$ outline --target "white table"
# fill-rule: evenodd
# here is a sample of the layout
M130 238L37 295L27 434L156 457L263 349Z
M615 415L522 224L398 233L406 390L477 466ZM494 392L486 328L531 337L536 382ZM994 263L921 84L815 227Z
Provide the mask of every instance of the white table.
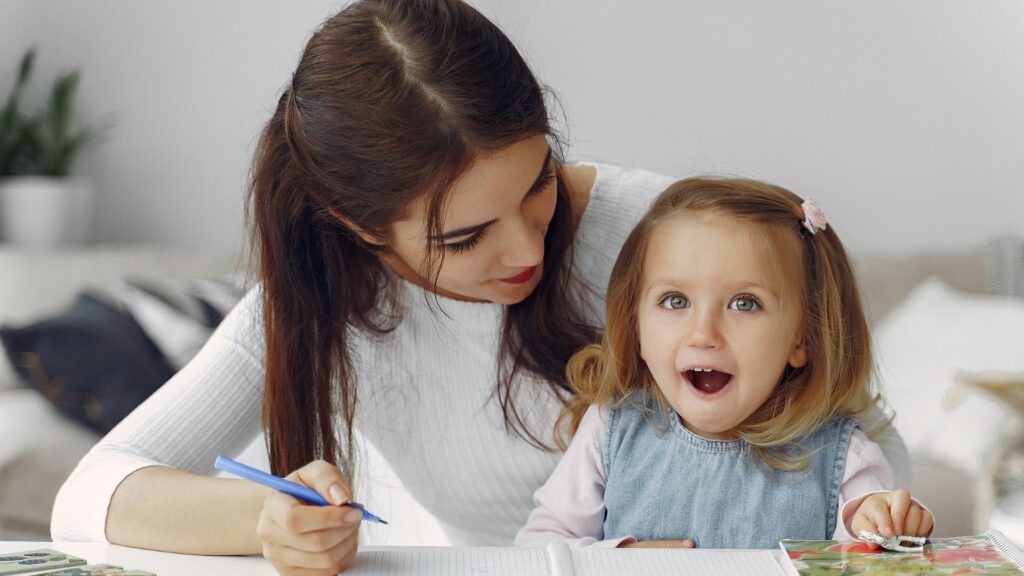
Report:
M48 548L83 558L90 564L106 563L122 566L126 569L136 569L154 572L159 576L193 576L200 575L223 576L276 576L276 571L262 556L225 557L221 556L202 556L159 552L102 543L38 542L0 541L0 554L33 549ZM453 550L449 548L394 547L368 546L361 551L416 550ZM782 571L785 563L782 550L775 550L771 553ZM727 550L713 550L704 552L727 555L732 551Z
M122 566L127 569L138 569L156 573L160 576L193 576L197 575L238 576L276 576L276 572L262 556L242 557L201 556L159 552L101 543L30 542L0 541L0 554L39 548L48 548L83 558L90 564L108 563Z

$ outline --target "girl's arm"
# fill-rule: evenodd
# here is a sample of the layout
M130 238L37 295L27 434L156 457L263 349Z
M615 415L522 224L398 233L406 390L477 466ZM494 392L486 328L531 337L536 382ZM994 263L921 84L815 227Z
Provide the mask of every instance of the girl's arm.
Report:
M601 447L605 426L598 406L591 406L585 414L575 435L561 460L545 484L534 493L535 508L531 513L526 524L518 533L515 540L516 546L543 546L553 540L566 540L571 547L591 546L612 547L635 540L630 537L602 541L605 510L603 500L605 485L605 476Z
M891 415L876 404L865 414L860 418L865 431L880 430L877 434L873 434L872 442L879 447L891 470L896 486L910 486L913 480L909 454L904 441L890 421Z
M852 525L854 516L866 498L875 494L892 491L905 485L902 481L898 480L893 468L880 446L871 440L859 429L855 429L850 440L843 480L841 484L836 524L833 539L840 540L856 539ZM917 506L931 514L920 502L913 500Z
M61 489L55 501L51 527L53 540L103 541L162 550L213 554L260 553L255 521L262 507L264 490L236 480L210 478L217 453L238 454L259 432L263 385L263 354L258 293L253 289L225 319L194 359L108 434L82 460Z

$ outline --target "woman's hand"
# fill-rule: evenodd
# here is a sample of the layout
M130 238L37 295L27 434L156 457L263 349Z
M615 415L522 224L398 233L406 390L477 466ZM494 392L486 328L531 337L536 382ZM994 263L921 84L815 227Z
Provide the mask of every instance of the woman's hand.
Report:
M280 575L287 576L334 576L348 565L356 554L361 512L355 508L344 506L322 506L310 505L284 493L275 491L266 498L257 526L257 533L263 545L263 554ZM346 502L351 496L346 480L338 468L322 460L310 463L287 476L288 480L310 487L330 502L338 504Z
M695 548L695 542L690 539L684 540L663 540L641 541L633 541L621 544L619 548Z
M870 495L863 500L854 515L851 525L853 532L850 536L857 537L863 529L887 538L897 535L906 536L926 536L931 533L934 522L932 515L911 499L911 494L906 490L900 489L890 492L883 492Z

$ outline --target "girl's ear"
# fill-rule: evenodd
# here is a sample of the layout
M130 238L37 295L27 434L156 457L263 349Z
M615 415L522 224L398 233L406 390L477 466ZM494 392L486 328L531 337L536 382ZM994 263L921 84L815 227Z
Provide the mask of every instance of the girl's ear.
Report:
M386 243L379 238L357 226L346 217L339 212L330 208L326 208L333 218L334 218L362 239L365 243L378 248L386 247Z
M807 354L807 350L802 338L803 337L798 337L794 343L789 355L788 362L789 365L794 368L800 368L806 365L808 361Z

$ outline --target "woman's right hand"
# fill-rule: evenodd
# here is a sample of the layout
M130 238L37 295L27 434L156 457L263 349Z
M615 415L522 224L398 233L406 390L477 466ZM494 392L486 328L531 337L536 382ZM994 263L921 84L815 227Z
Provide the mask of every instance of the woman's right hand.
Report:
M356 554L361 512L355 508L344 506L321 506L311 505L281 492L273 491L265 500L257 526L257 533L263 545L263 555L282 576L334 576L348 565ZM348 501L351 496L346 480L338 468L319 459L306 465L287 476L288 480L310 487L330 502L341 504Z

